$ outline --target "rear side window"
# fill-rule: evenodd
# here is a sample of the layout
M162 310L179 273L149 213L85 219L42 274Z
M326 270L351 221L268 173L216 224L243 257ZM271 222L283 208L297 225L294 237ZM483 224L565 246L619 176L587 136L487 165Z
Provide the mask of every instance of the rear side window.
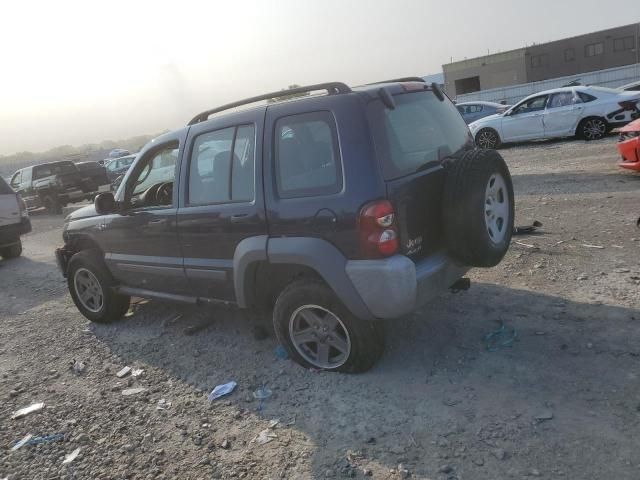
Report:
M596 100L597 98L589 94L582 92L577 92L582 102L587 103Z
M251 125L236 126L202 134L195 138L189 169L189 182L188 205L203 205L236 202L245 202L254 200L255 184L255 172L254 168L255 158L255 127Z
M280 198L289 198L335 194L342 189L342 178L336 127L333 115L325 111L283 117L276 122L274 143L275 147L276 176L277 190Z
M0 195L12 194L13 192L12 188L10 187L2 177L0 177Z
M379 99L369 103L368 112L372 127L377 151L382 163L385 179L389 180L413 173L458 152L472 141L468 127L452 103L447 99L440 101L432 91L425 91L401 94L394 96L396 105L395 109L387 109Z

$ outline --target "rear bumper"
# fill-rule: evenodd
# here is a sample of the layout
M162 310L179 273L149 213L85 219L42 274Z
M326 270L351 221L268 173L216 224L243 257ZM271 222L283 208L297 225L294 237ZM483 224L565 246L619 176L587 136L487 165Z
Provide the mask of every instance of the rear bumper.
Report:
M409 313L422 306L439 294L446 290L468 271L469 267L458 265L444 253L437 253L415 263L406 256L398 255L385 259L377 260L349 260L346 265L346 272L362 300L375 318L386 319L398 318Z
M13 224L0 227L0 247L10 246L11 245L17 243L21 235L28 233L32 230L30 219L28 217L21 219L20 223Z

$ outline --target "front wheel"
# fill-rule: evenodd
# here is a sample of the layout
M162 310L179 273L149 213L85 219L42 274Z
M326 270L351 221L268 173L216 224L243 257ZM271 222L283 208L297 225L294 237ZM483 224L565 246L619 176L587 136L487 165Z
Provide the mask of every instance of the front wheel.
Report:
M115 283L101 258L97 252L87 250L75 254L69 262L67 279L70 293L75 304L80 312L89 320L99 323L108 323L119 319L127 312L130 302L130 297L117 294L112 290Z
M589 141L593 140L597 140L603 138L607 131L608 126L605 120L597 117L584 119L581 123L578 128L578 135L585 140Z
M277 299L273 315L274 326L277 338L289 353L290 357L303 366L317 369L352 373L363 372L371 368L381 356L384 348L383 337L379 325L356 318L340 301L329 287L317 280L300 280L292 283L284 289Z
M478 147L484 149L496 149L500 147L501 143L500 137L496 131L490 128L486 128L479 131L477 135L475 140Z

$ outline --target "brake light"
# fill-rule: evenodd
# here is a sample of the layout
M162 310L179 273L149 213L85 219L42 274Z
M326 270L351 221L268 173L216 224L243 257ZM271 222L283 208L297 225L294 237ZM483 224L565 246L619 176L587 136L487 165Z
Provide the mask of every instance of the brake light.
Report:
M19 209L20 217L24 217L22 218L28 217L28 212L26 204L19 194L16 194L17 201L19 206Z
M395 222L395 212L391 203L386 200L369 203L364 206L360 213L358 228L359 228L360 250L361 257L367 259L388 257L397 253L399 246L398 234Z
M637 99L633 100L627 100L620 102L619 101L619 106L624 109L627 110L636 110L637 108L637 104L640 100L640 99Z

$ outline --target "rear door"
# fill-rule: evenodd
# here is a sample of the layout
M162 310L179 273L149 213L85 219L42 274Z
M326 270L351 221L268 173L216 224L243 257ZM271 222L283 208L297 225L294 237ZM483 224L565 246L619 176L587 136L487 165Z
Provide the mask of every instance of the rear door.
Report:
M13 190L6 182L3 178L0 177L0 228L9 225L19 223L21 219L17 194Z
M544 138L545 133L543 119L544 111L548 99L548 95L542 95L526 100L517 106L507 115L502 118L502 142L529 140L534 139Z
M387 109L379 99L369 103L368 112L378 155L386 182L387 196L393 203L398 219L401 253L417 259L440 250L443 246L441 206L442 189L444 181L443 161L457 159L466 151L474 148L473 140L466 125L448 98L441 100L430 90L394 95L396 105L394 109Z
M264 120L264 108L218 118L190 127L180 181L180 202L177 217L180 243L184 254L184 269L192 292L197 296L228 301L235 301L233 282L233 260L237 245L245 238L267 234L262 179L262 135Z
M552 94L549 99L543 117L545 137L549 138L563 136L574 135L578 122L582 115L584 108L582 101L575 91L566 91Z

